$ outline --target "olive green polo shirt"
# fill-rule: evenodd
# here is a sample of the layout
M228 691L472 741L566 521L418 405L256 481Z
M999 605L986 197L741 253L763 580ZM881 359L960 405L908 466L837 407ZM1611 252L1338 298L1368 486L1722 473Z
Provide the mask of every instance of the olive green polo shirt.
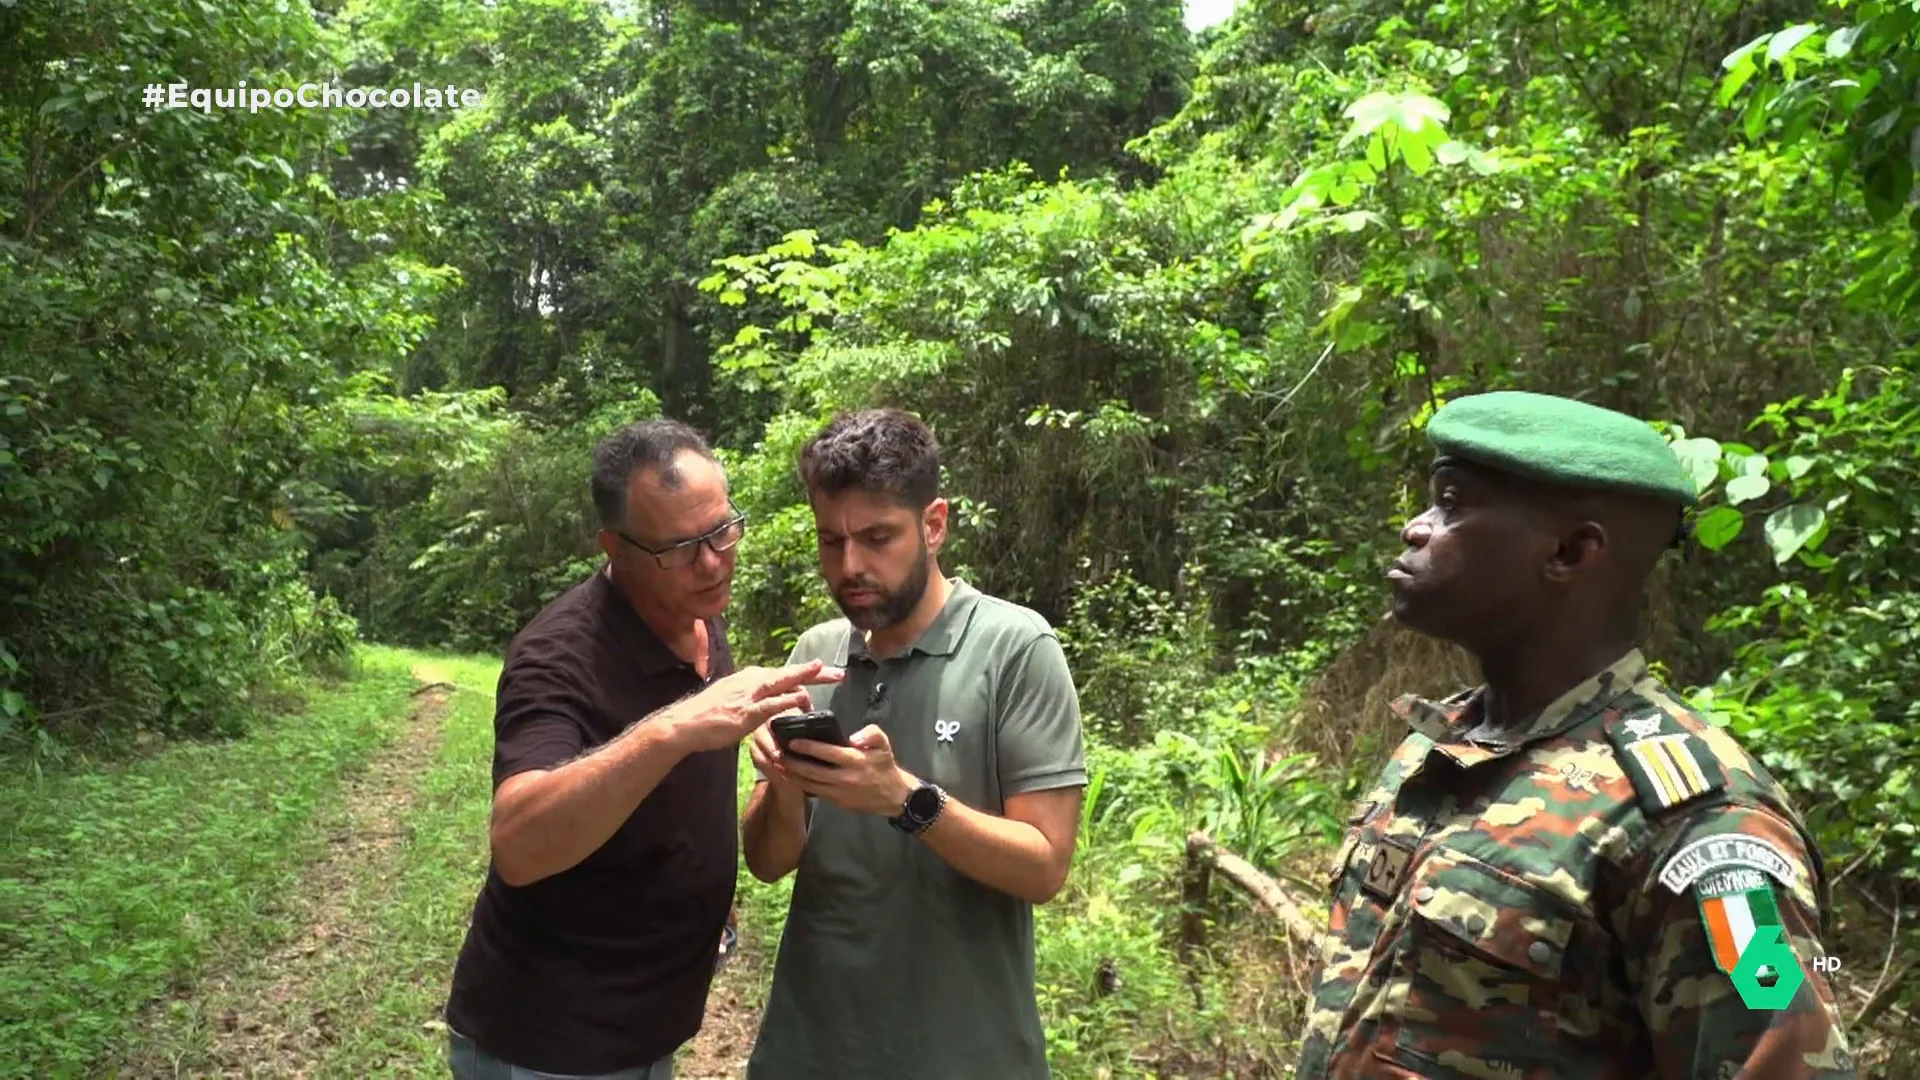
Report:
M1012 1080L1049 1076L1035 993L1033 905L961 875L918 839L895 830L883 816L849 812L814 799L764 1020L748 1069L749 1079ZM816 708L832 708L848 735L872 722L885 730L900 766L974 808L1000 816L1010 795L1086 784L1078 697L1059 642L1043 616L955 581L946 605L912 647L899 656L876 661L844 618L809 629L792 652L791 662L821 659L848 669L842 684L812 689Z

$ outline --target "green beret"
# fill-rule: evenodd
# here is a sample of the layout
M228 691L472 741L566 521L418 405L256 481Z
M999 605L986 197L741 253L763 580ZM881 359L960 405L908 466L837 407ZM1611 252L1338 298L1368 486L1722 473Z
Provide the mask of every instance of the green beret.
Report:
M1426 432L1440 455L1559 485L1637 492L1685 506L1694 504L1697 495L1691 478L1662 435L1642 419L1571 399L1528 392L1501 391L1456 398L1434 412Z

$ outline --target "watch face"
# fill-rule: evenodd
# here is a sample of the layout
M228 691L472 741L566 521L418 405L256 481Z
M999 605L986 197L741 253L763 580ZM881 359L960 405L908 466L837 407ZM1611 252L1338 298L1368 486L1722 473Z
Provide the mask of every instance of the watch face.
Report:
M939 792L931 787L920 787L911 793L907 801L906 809L911 816L922 821L930 819L939 811L941 804Z

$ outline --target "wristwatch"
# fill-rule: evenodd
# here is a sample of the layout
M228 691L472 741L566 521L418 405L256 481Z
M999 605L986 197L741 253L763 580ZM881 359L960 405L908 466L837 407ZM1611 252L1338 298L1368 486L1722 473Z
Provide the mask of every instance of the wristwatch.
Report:
M907 796L900 815L887 819L892 826L909 835L918 835L934 824L946 806L947 794L937 785L923 780L919 786Z

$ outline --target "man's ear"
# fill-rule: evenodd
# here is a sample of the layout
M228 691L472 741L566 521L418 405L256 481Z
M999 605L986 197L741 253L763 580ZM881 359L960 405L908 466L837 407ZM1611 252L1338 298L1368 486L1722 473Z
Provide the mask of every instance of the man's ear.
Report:
M1582 519L1565 531L1545 563L1545 574L1550 581L1567 582L1593 571L1604 563L1609 552L1610 537L1602 523Z
M943 544L947 531L949 515L949 503L943 498L936 498L928 504L922 515L923 534L930 550L937 553Z
M610 531L603 529L598 532L596 539L599 546L610 563L615 561L618 552L619 538Z

